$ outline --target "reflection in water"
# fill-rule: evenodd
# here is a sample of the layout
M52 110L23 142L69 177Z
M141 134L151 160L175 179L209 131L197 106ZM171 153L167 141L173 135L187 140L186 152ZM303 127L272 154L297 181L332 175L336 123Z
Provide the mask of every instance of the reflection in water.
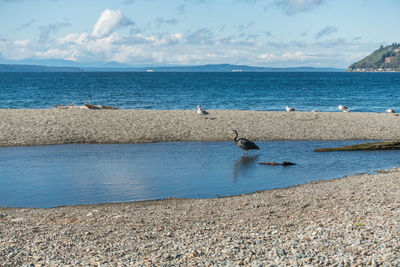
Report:
M241 175L248 175L252 170L253 169L257 159L258 159L259 155L254 155L250 156L244 155L236 160L233 167L233 181L236 182L240 174Z

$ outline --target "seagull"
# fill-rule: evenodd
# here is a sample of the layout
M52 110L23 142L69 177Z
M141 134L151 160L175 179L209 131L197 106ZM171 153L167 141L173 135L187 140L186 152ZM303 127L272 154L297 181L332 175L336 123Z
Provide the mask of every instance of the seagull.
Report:
M200 105L197 105L197 114L202 115L207 115L210 113L202 109Z
M349 111L347 106L339 105L338 108L340 110L343 112L351 112Z
M295 111L295 108L287 106L286 107L286 111L288 112Z
M395 110L391 108L388 109L384 112L389 113L395 113Z

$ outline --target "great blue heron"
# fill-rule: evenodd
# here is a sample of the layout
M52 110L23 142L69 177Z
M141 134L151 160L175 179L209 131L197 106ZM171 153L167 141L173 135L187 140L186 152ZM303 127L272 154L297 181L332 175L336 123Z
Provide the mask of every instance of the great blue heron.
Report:
M288 112L295 111L295 108L287 106L286 107L286 111Z
M197 114L202 115L207 115L210 113L202 109L200 105L197 105Z
M248 150L259 150L259 147L253 142L247 139L243 138L238 138L238 132L235 130L233 130L231 131L235 133L234 141L236 145L242 149L245 154L246 154Z
M395 113L395 110L391 108L388 109L384 112L389 113Z

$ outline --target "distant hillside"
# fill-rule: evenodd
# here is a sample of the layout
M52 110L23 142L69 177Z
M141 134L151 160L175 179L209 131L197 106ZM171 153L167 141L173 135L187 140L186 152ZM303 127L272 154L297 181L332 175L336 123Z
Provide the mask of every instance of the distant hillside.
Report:
M220 64L216 64L193 66L174 66L152 67L137 67L121 66L113 64L108 65L104 67L59 67L36 65L20 65L14 64L10 65L6 64L0 64L0 72L83 72L81 71L90 72L322 72L345 71L341 69L327 68L301 67L282 68L260 67L255 67L243 65Z
M281 68L261 67L255 67L243 65L219 64L208 64L210 65L187 66L166 66L160 67L124 68L83 68L87 71L121 71L144 72L318 72L339 71L343 71L342 69L326 68L302 67Z
M382 46L371 54L366 57L360 61L353 64L347 69L350 71L400 71L400 43L394 44L384 47Z
M52 67L48 66L32 65L16 65L0 64L0 72L79 72L83 71L82 69L73 67Z

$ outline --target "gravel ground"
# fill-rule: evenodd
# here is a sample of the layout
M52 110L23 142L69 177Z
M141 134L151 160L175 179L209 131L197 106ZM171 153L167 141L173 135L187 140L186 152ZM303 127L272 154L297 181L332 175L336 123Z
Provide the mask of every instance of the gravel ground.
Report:
M70 206L45 209L0 208L0 266L357 266L400 266L400 168L376 174L362 174L333 180L314 182L289 188L216 199L174 199L129 203ZM108 111L34 110L0 110L0 145L26 145L72 143L125 143L188 140L226 140L233 137L225 131L234 128L244 136L255 140L300 139L400 139L400 118L392 114L352 113L331 113L232 111L211 111L208 117L200 117L193 111L150 111L138 110Z
M78 143L131 143L173 141L215 141L232 139L232 134L228 130L235 129L239 131L239 135L256 140L332 140L355 139L400 139L400 117L395 114L373 113L304 112L233 111L229 110L210 110L210 115L204 116L198 115L195 110L164 111L152 110L61 110L57 109L39 110L18 110L0 109L0 146Z
M383 173L359 175L326 181L315 182L290 188L217 199L173 199L143 202L59 207L50 209L34 209L0 208L0 266L242 266L400 266L400 168Z

